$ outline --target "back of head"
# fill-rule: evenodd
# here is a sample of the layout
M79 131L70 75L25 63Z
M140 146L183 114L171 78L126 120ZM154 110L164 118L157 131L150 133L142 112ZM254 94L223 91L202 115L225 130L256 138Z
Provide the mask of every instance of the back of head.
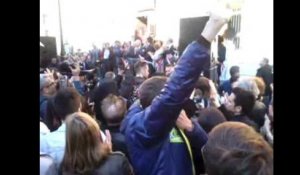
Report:
M54 97L50 98L49 97L47 103L46 114L45 123L51 132L56 130L61 124L61 118L59 118L55 108L54 99Z
M259 128L263 126L265 121L265 116L267 113L267 107L264 105L265 104L259 101L255 101L255 103L252 110L251 111L248 115L248 117L252 120L257 124Z
M137 74L141 73L142 69L146 67L147 65L148 67L148 63L144 61L137 61L134 65L134 70L135 74Z
M260 93L258 94L263 95L264 95L266 86L262 78L260 77L254 77L254 80L258 88Z
M219 35L218 36L218 43L222 43L224 40L223 36Z
M110 71L105 73L105 78L107 79L114 80L115 76L115 73Z
M242 114L249 115L249 114L252 110L255 103L255 98L253 94L251 92L238 87L237 87L233 89L232 92L235 96L235 101L234 99L235 106L241 106L242 108Z
M251 91L256 98L257 98L260 92L254 79L252 78L254 77L246 77L248 78L243 78L238 80L238 81L233 84L233 87L238 87L248 91Z
M160 93L164 86L168 78L160 76L156 76L151 78L150 78L143 82L139 88L139 96L140 102L143 108L145 108L149 106L152 102L153 99Z
M154 40L153 39L150 35L147 39L147 42L151 45L152 45Z
M220 111L216 108L203 108L205 109L201 110L198 116L198 121L199 123L206 132L208 133L216 126L221 123L225 122L226 120L226 119L222 112Z
M232 79L233 77L236 81L239 77L239 74L240 70L239 66L233 66L230 68L230 73Z
M66 75L70 78L72 74L72 70L70 68L69 64L65 62L64 62L60 64L59 63L58 70L62 75Z
M69 117L66 121L66 144L64 157L61 165L63 172L71 172L75 174L82 174L91 173L101 162L108 154L109 150L107 146L103 143L100 132L100 129L97 123L92 117L85 113L78 112L69 116Z
M155 41L154 46L153 46L155 49L156 50L160 49L162 45L161 42L162 41Z
M253 175L273 175L273 150L268 143L264 140L262 136L249 126L245 124L238 122L225 122L215 127L209 134L209 138L207 143L203 148L202 152L204 161L206 168L207 174L212 175L238 175L242 174Z
M68 115L73 113L79 111L80 106L81 102L80 95L75 88L67 88L59 90L54 98L54 106L56 113L60 119L65 120Z
M101 109L104 117L108 124L120 124L123 119L127 108L126 103L126 102L122 97L111 94L109 94L106 98L102 100L101 105Z
M209 95L210 91L209 79L205 77L200 76L202 77L198 77L200 78L197 80L195 88L198 89L200 89L202 92L202 94L205 94L205 91L207 95L208 93Z

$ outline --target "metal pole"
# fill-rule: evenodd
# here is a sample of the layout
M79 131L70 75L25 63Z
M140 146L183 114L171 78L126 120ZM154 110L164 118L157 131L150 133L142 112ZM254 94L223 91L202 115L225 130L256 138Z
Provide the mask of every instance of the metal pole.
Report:
M63 41L63 35L62 26L61 13L60 0L58 0L58 4L59 16L59 21L60 31L61 45L61 51L60 55L63 56L65 55L65 53Z

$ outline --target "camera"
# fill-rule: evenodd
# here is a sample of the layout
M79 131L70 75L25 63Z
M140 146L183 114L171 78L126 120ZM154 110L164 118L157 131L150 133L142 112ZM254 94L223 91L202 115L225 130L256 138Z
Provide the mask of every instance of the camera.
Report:
M60 89L64 89L68 87L68 77L65 75L63 75L59 77L59 87Z

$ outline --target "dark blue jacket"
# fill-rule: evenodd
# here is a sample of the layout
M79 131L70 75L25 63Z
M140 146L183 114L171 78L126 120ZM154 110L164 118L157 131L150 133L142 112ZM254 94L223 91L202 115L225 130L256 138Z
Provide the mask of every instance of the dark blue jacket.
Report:
M47 105L48 99L46 96L40 95L40 118L42 118L42 120L45 120L46 116Z
M209 43L201 36L198 42L195 41L189 45L183 54L176 67L174 72L168 80L164 88L158 96L153 100L151 105L144 109L137 103L133 104L129 110L121 126L121 132L124 133L128 150L134 170L137 175L190 175L194 174L190 152L190 144L193 148L195 154L201 155L201 149L207 140L207 135L203 129L198 124L194 122L194 128L192 132L185 132L182 134L179 129L176 129L175 124L179 114L194 88L196 82L200 74L207 62L209 62ZM186 140L189 140L189 145Z
M229 93L227 94L230 95L232 91L232 88L230 79L225 81L221 84L221 85L219 89L219 92L222 96L224 90L225 93Z

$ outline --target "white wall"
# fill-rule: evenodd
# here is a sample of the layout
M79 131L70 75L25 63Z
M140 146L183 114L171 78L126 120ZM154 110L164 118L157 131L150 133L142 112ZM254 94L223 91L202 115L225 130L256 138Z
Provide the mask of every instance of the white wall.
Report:
M59 24L58 7L58 1L56 0L40 0L40 36L46 36L46 35L45 30L47 29L48 30L48 34L47 36L56 37L57 53L58 54L60 54L61 47L60 42ZM43 15L46 14L46 17L45 24L43 24Z
M270 58L269 59L270 64L273 64L273 0L246 0L242 10L242 15L241 38L241 58L239 58L241 61L241 74L251 75L255 75L260 61L264 57Z

